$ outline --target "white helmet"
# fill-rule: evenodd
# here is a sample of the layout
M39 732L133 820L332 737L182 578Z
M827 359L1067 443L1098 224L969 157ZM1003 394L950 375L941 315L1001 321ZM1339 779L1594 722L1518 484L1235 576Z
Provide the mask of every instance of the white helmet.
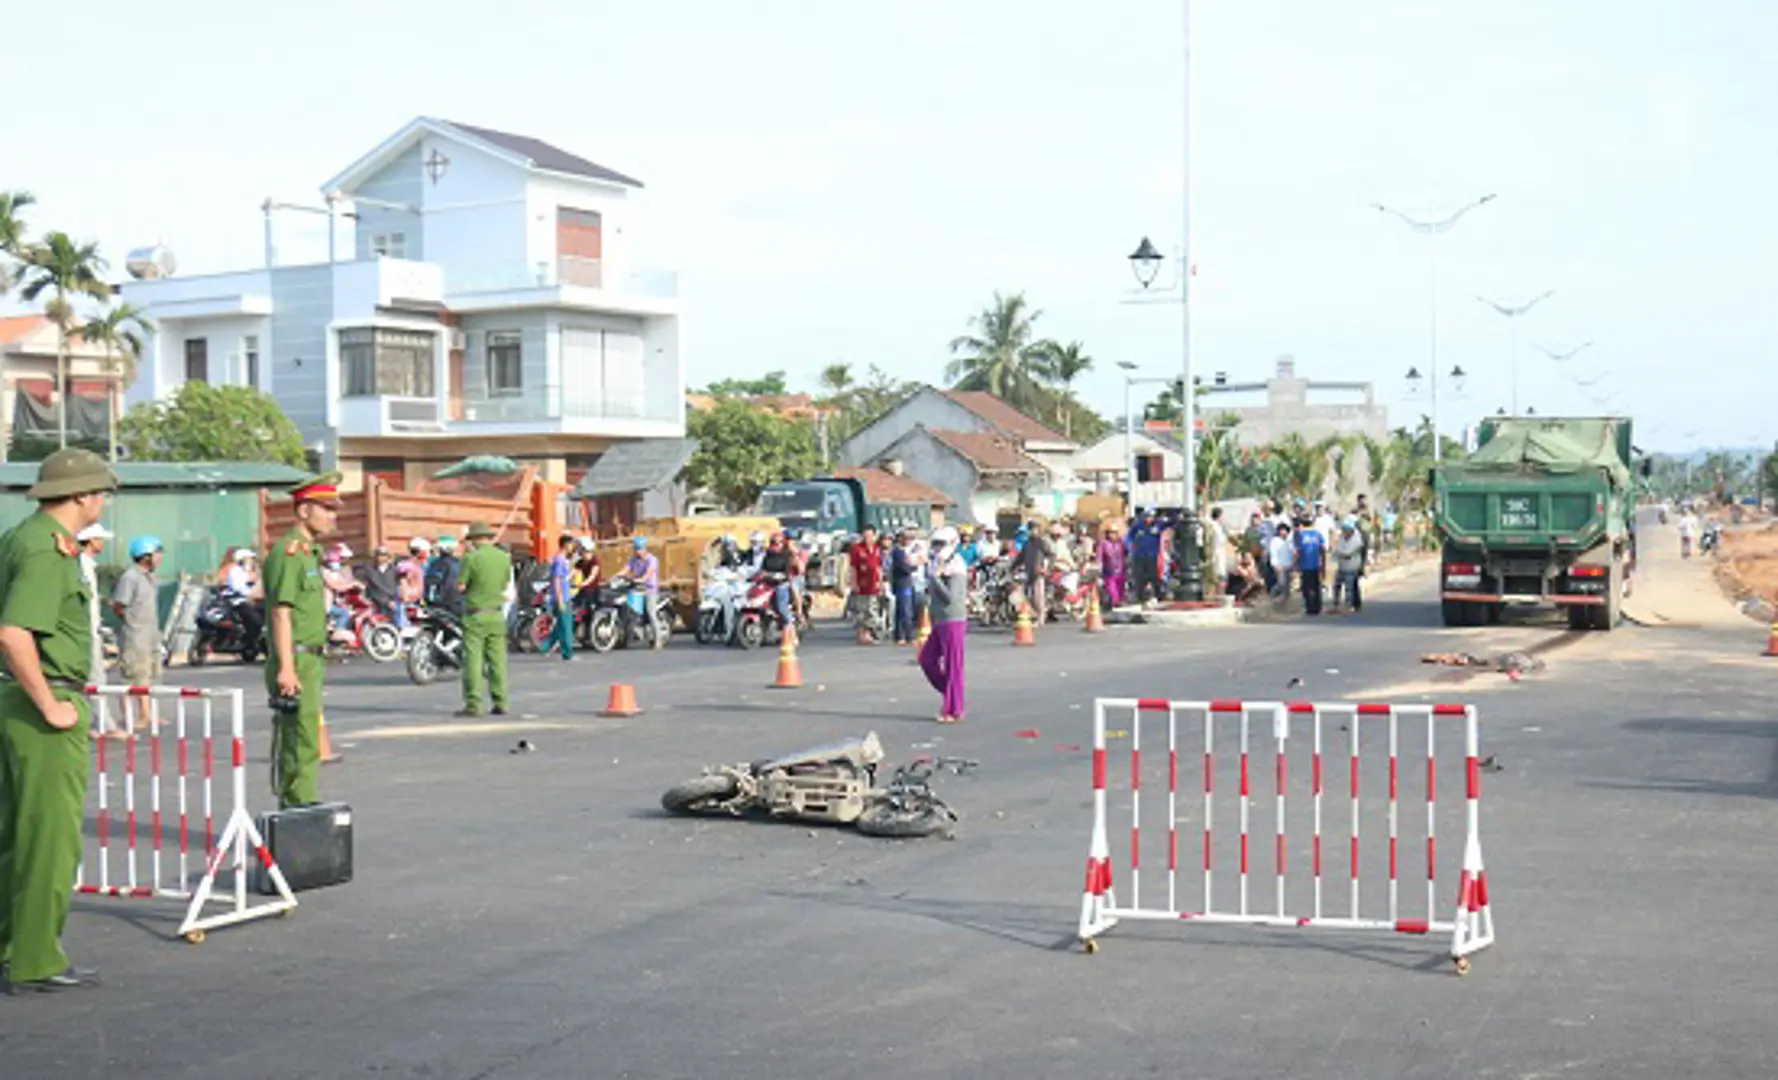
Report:
M430 542L423 537L416 536L410 539L408 546L409 551L420 554L429 552L431 548Z
M240 563L245 562L253 558L254 554L251 549L243 548L238 548L233 551L231 558L233 562Z
M582 550L587 551L592 551L595 547L595 540L589 535L582 535L576 538L576 546Z

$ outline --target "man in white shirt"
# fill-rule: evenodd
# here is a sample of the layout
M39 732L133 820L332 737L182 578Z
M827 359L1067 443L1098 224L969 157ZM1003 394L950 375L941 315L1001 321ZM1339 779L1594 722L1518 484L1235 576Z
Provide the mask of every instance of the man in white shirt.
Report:
M1287 604L1291 593L1292 570L1295 564L1295 549L1291 539L1291 528L1288 524L1278 526L1275 534L1268 544L1268 554L1275 576L1273 596Z
M1699 529L1699 520L1692 508L1688 507L1678 521L1678 531L1681 543L1681 550L1682 558L1690 558L1693 552Z
M253 570L254 552L244 547L233 550L230 564L224 577L223 592L225 597L234 607L243 621L244 631L249 641L257 641L262 630L263 620L261 609L256 601L257 578Z

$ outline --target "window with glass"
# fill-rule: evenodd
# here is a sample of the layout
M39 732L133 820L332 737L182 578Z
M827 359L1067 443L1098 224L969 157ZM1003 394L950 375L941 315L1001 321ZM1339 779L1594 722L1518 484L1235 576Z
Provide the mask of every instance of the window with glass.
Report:
M250 335L243 338L242 347L245 385L252 387L259 387L259 341L257 336Z
M405 233L401 232L373 234L371 245L373 254L393 258L405 258Z
M208 383L207 338L195 338L184 340L185 382Z
M522 333L514 331L509 332L488 332L486 349L489 392L490 397L520 395L523 390L522 355Z
M429 398L435 395L434 368L436 336L432 333L381 328L359 328L339 331L342 396L389 396Z

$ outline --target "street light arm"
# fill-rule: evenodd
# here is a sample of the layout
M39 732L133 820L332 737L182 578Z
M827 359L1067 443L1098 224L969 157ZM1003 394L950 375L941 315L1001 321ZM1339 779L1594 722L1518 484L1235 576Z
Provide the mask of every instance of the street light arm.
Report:
M1372 203L1371 206L1378 211L1397 217L1416 232L1437 234L1446 232L1453 228L1455 224L1471 211L1495 199L1497 194L1490 193L1458 209L1442 219L1422 220L1380 203Z

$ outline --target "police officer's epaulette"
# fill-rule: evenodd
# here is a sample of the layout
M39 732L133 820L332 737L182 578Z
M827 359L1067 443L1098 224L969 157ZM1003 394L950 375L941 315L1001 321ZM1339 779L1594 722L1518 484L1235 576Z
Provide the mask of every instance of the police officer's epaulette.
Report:
M305 541L292 540L285 546L284 553L286 556L293 557L299 555L307 556L310 552L309 546Z
M55 548L62 556L71 558L77 555L78 549L76 542L70 537L58 534L55 538Z

